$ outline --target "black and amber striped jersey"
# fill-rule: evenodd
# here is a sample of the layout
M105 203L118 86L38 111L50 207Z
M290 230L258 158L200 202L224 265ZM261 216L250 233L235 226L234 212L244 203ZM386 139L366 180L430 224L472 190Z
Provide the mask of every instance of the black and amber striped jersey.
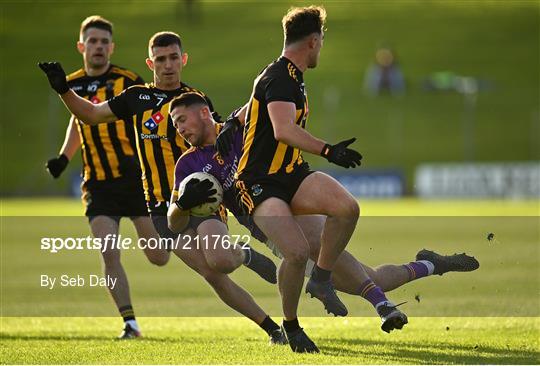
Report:
M196 92L205 96L212 112L214 111L211 101L201 92L182 83L180 88L173 90L160 90L151 83L130 87L119 95L108 101L110 108L117 117L133 123L135 127L138 156L140 161L146 200L150 202L168 202L173 188L175 164L179 157L189 148L189 144L179 135L173 125L168 113L171 100L175 97L187 92Z
M140 169L137 159L135 134L133 124L119 120L113 123L90 126L76 119L80 139L83 164L83 178L84 182L103 181L123 177L128 177L134 180L140 180ZM68 85L80 96L87 99L96 104L111 98L119 94L125 89L131 86L144 83L141 77L133 72L112 64L105 73L99 76L88 76L83 68L67 76Z
M252 182L258 178L278 173L283 174L289 174L303 162L301 151L275 139L274 132L267 108L268 104L275 101L282 101L294 103L296 107L295 123L305 129L308 112L308 102L303 80L302 72L289 60L285 57L281 57L265 68L254 81L254 85L246 116L246 122L244 130L244 145L236 177L245 181Z

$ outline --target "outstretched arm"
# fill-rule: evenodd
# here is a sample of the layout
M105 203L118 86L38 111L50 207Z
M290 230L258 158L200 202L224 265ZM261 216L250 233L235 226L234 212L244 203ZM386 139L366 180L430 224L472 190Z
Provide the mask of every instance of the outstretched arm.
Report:
M84 123L92 125L105 122L112 122L118 119L110 108L107 102L95 104L79 96L72 90L69 87L66 80L66 75L60 63L56 62L46 62L38 64L46 75L52 88L57 92L68 109L74 115Z
M108 102L104 102L97 104L95 104L79 96L70 89L68 92L60 95L62 100L68 109L72 113L85 124L94 125L107 122L115 122L118 118L114 114L110 108Z
M296 108L293 102L276 101L268 104L268 110L274 132L275 139L292 147L294 147L306 152L322 156L330 162L346 168L356 167L361 164L362 155L358 152L347 147L355 141L355 138L343 141L335 145L331 145L322 140L315 137L295 123L296 115Z

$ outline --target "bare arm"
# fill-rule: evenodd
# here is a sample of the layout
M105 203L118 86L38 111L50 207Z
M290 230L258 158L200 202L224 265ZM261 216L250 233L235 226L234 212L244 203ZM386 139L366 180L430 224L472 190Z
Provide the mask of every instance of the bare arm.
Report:
M106 122L113 122L118 119L111 110L107 102L95 104L77 95L74 91L70 89L67 92L60 95L62 100L70 112L85 124L94 125Z
M296 114L296 109L295 104L290 102L276 101L268 104L268 111L273 126L275 139L288 145L299 149L305 152L311 153L316 155L320 155L326 143L326 142L313 136L308 132L306 130L295 124Z
M246 122L247 110L249 106L249 102L248 102L240 109L236 116L239 120L242 125L245 125Z
M77 95L74 91L69 88L64 70L59 62L41 62L37 64L44 73L45 73L52 88L57 92L69 111L84 123L94 125L103 122L112 122L118 119L109 107L108 102L104 102L99 104L95 104Z
M75 153L81 145L80 137L78 133L75 118L72 114L70 122L67 128L65 137L63 145L58 155L64 155L70 160L72 159Z
M189 222L189 210L185 211L186 210L180 210L176 204L177 197L177 193L175 191L172 195L167 215L168 226L171 231L175 233L179 233L183 231L187 226Z
M79 137L76 124L75 118L72 114L68 128L67 126L64 142L58 156L50 159L45 164L47 171L51 174L53 178L57 178L61 175L76 152L81 145L80 137Z

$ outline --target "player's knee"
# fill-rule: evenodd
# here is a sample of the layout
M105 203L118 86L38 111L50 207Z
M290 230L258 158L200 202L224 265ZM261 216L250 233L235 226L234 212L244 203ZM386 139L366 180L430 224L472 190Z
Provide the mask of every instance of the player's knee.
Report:
M294 265L300 265L305 266L306 263L309 258L310 252L309 248L307 246L305 247L301 247L290 250L286 253L283 253L284 259L285 259L290 263Z
M168 262L170 257L169 253L168 253L161 255L157 256L153 256L148 258L151 264L161 267L161 266L165 266Z
M232 258L222 257L223 258L218 258L214 260L209 263L210 266L213 270L223 274L228 274L233 272L237 267L236 263L234 262Z
M360 209L358 203L355 199L350 199L345 206L344 210L346 214L346 217L349 217L353 219L358 219L360 213Z
M350 219L356 221L358 218L360 214L360 209L358 203L355 199L351 197L350 199L345 200L340 203L337 209L339 211L336 213L336 217L337 216Z

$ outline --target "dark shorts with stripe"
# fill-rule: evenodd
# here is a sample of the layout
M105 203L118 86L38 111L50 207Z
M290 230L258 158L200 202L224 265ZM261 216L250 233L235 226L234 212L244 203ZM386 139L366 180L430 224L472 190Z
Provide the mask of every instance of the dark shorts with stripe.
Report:
M148 208L153 224L161 238L168 238L177 239L178 234L171 231L168 226L167 216L168 206L168 202L147 202ZM190 229L197 231L198 226L203 222L207 220L214 219L222 222L227 223L227 213L222 211L225 207L221 206L219 212L213 215L204 217L190 216L190 218L187 227L182 231L184 232Z
M138 178L119 178L111 180L99 181L89 181L85 182L81 185L82 193L82 200L85 207L85 214L91 221L94 217L103 215L118 219L122 217L129 217L148 216L143 189L140 177Z
M236 180L237 199L240 206L245 214L251 215L257 206L269 198L274 197L281 199L286 202L290 203L304 179L314 172L309 167L308 162L303 162L292 172L288 174L280 173L269 175L249 181Z

